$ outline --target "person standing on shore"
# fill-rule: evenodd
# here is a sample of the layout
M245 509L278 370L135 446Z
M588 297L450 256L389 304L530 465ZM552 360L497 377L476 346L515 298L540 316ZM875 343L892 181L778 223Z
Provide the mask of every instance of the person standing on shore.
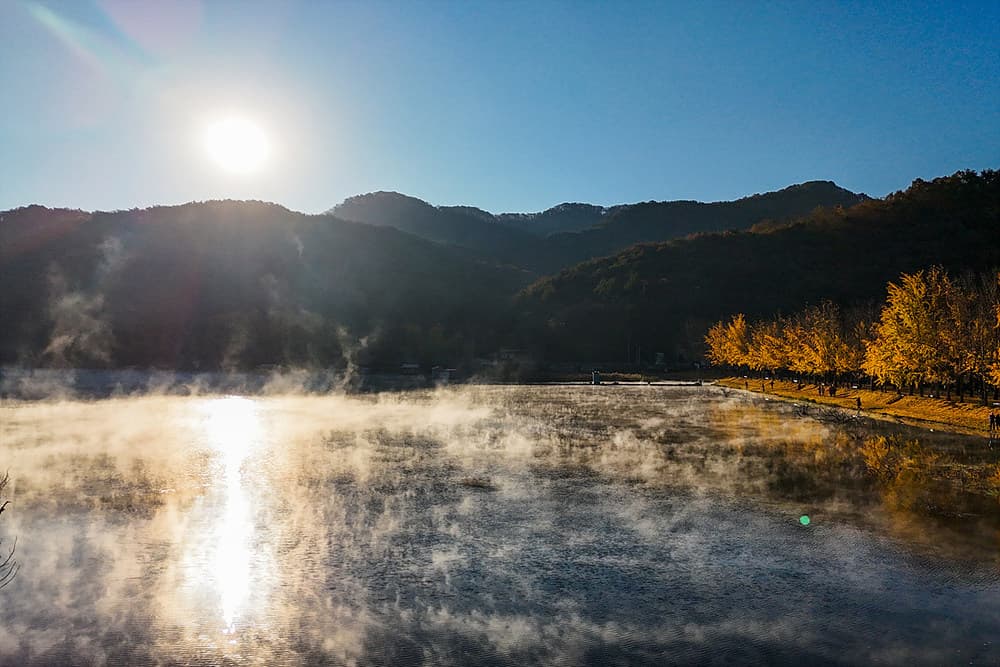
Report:
M862 408L862 402L860 396L856 397L856 403L857 411L860 412Z

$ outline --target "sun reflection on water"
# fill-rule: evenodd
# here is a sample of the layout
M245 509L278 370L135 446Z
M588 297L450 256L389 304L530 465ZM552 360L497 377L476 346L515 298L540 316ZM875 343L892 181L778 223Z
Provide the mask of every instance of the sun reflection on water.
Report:
M205 414L204 428L208 443L217 453L219 465L217 483L223 497L223 507L211 529L214 551L206 564L210 569L205 578L213 582L219 599L225 634L234 634L240 617L246 613L251 583L252 542L254 535L254 526L251 513L251 500L244 477L244 465L252 452L260 444L262 431L258 405L251 399L235 396L211 400L204 406Z

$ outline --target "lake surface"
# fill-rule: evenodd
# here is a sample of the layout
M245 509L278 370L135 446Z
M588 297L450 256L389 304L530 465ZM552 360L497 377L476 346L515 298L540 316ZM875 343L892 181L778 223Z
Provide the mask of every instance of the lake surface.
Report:
M1000 507L995 496L931 474L923 463L943 452L956 476L966 464L993 465L998 457L984 439L940 434L818 412L712 387L544 386L468 388L358 396L151 396L41 402L0 401L0 466L11 471L10 504L0 520L4 551L15 535L21 571L0 594L0 664L516 665L713 664L1000 664ZM903 439L920 439L902 463L888 472L872 438L882 434L901 452Z

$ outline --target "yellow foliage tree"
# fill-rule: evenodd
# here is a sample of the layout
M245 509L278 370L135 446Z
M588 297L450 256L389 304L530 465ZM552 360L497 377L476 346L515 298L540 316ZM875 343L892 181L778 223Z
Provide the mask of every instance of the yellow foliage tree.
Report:
M864 370L883 383L890 382L899 387L909 385L919 388L930 381L949 385L955 381L960 365L957 341L962 339L954 318L958 294L954 284L944 270L938 267L912 274L902 274L898 283L890 282L887 289L887 300L875 329L875 337L867 342Z
M818 376L829 375L838 375L858 369L856 351L853 351L846 338L840 310L836 304L826 301L799 314L785 328L785 345L788 351L789 369L794 371Z
M994 386L1000 386L1000 298L997 298L997 292L993 293L995 320L993 330L993 342L990 347L993 357L988 364L989 378ZM997 283L994 287L1000 285L1000 273L997 274Z
M747 365L749 345L748 332L745 316L741 313L733 316L729 322L720 321L711 327L705 339L708 349L708 357L713 364L737 366Z
M1000 388L1000 274L985 281L982 276L967 276L954 281L941 267L936 267L910 274L902 273L898 281L887 284L887 297L875 322L875 304L858 304L845 311L828 300L786 319L764 320L748 325L742 313L715 324L706 337L711 362L722 365L745 366L758 371L785 370L828 378L862 371L881 382L920 389L929 382L942 385L950 395L952 386L970 380L984 388L988 382Z
M750 327L748 351L748 366L754 370L763 371L775 371L787 368L789 363L788 351L783 334L784 321L779 320L758 322Z

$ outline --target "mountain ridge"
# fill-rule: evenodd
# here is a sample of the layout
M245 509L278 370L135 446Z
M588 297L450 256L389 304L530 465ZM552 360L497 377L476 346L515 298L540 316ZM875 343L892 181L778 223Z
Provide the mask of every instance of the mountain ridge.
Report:
M738 311L754 317L798 310L806 304L824 299L845 303L881 297L887 283L901 274L938 264L953 272L990 270L1000 264L1000 172L985 169L981 174L968 170L927 182L917 179L909 188L882 199L867 199L851 207L818 210L805 217L777 224L720 232L702 233L668 241L637 244L612 256L591 259L536 281L519 295L522 319L535 325L523 335L544 342L548 358L595 359L631 344L696 359L708 324ZM589 328L587 337L578 333Z
M531 277L517 270L491 265L400 230L341 220L329 215L308 215L261 202L216 201L115 212L56 212L54 224L37 224L41 208L14 209L0 218L0 286L0 310L9 324L0 330L0 364L167 367L190 369L239 368L278 363L308 366L342 365L360 344L382 360L457 358L476 353L478 348L494 349L505 311L502 304ZM476 290L455 290L454 285L476 285Z
M754 317L794 311L824 298L846 303L883 296L886 280L935 264L956 272L1000 266L1000 175L988 169L913 183L907 190L847 206L821 207L799 217L766 217L803 193L807 205L816 189L836 194L834 183L809 184L780 195L750 196L750 204L647 203L611 211L606 225L545 238L522 233L523 248L558 266L619 225L641 235L643 223L661 229L664 207L697 214L686 222L704 221L724 229L695 232L588 258L540 277L521 262L503 262L501 253L474 252L456 243L437 242L393 227L300 213L267 202L222 200L108 212L26 206L0 214L0 364L198 369L243 368L274 364L314 367L412 362L476 368L480 357L513 348L544 362L633 359L638 350L663 353L670 364L697 359L707 326L736 311ZM736 230L724 226L733 221L760 221ZM464 220L480 213L465 209L450 213Z
M706 203L687 200L641 202L607 207L576 203L563 203L541 212L494 214L474 207L456 206L436 206L420 199L396 192L381 191L350 197L328 211L341 218L371 224L392 226L436 242L456 245L501 263L524 267L543 275L590 258L608 255L639 242L660 241L700 232L749 227L765 221L786 220L807 214L818 207L850 206L869 198L865 195L851 192L830 181L808 181L775 191L756 194L730 201ZM531 229L536 224L548 233L539 234Z

